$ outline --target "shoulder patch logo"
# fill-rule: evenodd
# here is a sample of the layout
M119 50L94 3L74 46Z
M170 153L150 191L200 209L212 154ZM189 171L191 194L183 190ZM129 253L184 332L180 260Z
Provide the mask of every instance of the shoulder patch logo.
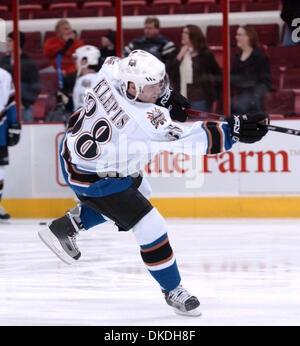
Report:
M160 125L165 125L163 124L167 121L163 113L160 109L155 107L151 112L147 112L148 115L148 119L150 119L152 125L157 129L159 126Z

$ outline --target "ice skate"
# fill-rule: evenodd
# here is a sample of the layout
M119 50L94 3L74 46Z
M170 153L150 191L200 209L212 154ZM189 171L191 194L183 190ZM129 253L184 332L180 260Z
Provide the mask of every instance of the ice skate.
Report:
M167 304L171 306L177 314L196 317L201 315L200 308L199 309L200 303L196 297L191 295L180 285L179 286L171 291L162 290L163 293L165 297Z
M0 220L6 220L10 219L10 215L5 211L1 205L0 206Z
M62 217L51 222L48 229L38 232L40 238L61 260L67 264L73 264L80 258L81 254L76 243L76 237L82 227L79 216L80 214L80 209L77 205L75 208L69 210L66 215Z

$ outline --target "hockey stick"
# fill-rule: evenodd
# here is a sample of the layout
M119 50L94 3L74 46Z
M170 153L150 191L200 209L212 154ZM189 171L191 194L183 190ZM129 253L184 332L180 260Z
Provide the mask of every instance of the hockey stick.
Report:
M199 120L210 119L215 119L219 121L225 121L226 117L224 115L216 114L217 113L203 112L199 111L190 109L186 109L184 110L186 114L199 117ZM262 127L267 127L268 130L282 133L292 135L300 136L300 130L288 128L281 127L273 125L265 125L261 124Z

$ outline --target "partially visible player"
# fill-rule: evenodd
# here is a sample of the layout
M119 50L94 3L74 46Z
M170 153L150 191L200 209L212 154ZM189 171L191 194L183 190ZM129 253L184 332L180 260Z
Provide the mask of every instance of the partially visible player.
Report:
M12 146L17 144L20 137L21 127L17 119L17 110L15 100L15 92L12 79L10 74L4 69L0 68L0 203L1 203L4 184L4 167L9 164L8 151L8 146ZM9 219L10 215L5 211L0 204L0 219Z
M73 56L76 60L77 72L77 79L73 91L73 97L74 111L78 110L78 109L83 107L84 103L84 99L87 93L87 90L91 88L96 82L97 78L97 73L99 69L100 59L101 55L100 50L96 47L90 45L86 45L79 48L77 48Z
M214 154L230 149L236 140L251 143L258 141L267 133L267 129L262 128L257 124L268 117L264 113L250 117L246 115L230 117L227 124L212 122L196 122L190 127L184 127L172 121L168 109L155 104L165 89L165 65L151 54L138 49L122 60L116 57L107 58L99 73L97 82L87 95L84 108L72 116L61 149L61 164L64 176L68 184L76 194L85 209L85 215L77 208L77 212L69 212L64 216L50 223L49 228L39 232L40 239L61 259L70 264L81 257L76 241L78 231L96 222L94 215L113 220L121 232L132 230L140 249L141 256L149 272L162 289L167 304L174 308L175 312L189 316L200 316L199 300L187 292L182 286L178 266L169 239L165 221L158 211L149 201L151 189L146 179L140 174L140 170L161 150L167 145L173 150L190 148L196 143L200 143L204 150L202 154Z

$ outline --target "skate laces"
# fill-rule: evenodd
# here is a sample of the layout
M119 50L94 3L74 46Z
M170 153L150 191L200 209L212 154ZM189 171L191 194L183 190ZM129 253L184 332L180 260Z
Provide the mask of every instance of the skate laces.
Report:
M171 291L167 292L169 293L168 298L169 299L175 302L183 304L192 296L180 285L175 289Z

